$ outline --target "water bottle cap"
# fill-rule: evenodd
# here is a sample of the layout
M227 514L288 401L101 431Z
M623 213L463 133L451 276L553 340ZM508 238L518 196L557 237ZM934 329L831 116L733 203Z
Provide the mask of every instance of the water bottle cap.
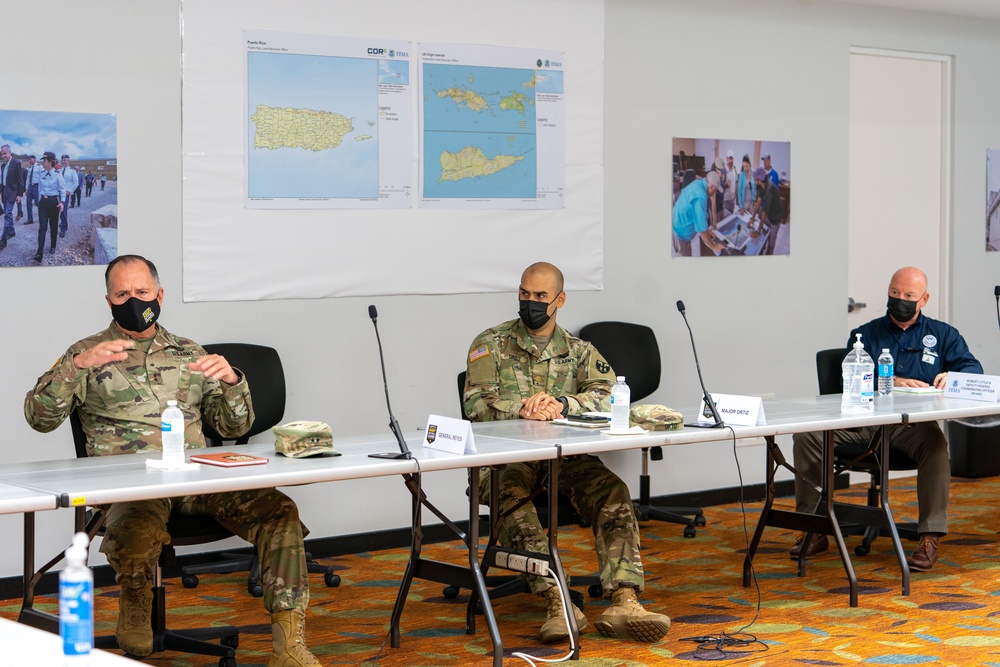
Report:
M887 354L890 352L889 348L883 348L882 351L883 354Z
M68 560L73 560L82 562L86 560L88 553L88 538L86 533L79 532L74 535L71 546L65 551L65 555Z
M177 405L177 401L175 400L168 400L167 402L167 406L170 407L176 407Z
M625 376L620 375L616 377L617 381L618 382L625 382Z

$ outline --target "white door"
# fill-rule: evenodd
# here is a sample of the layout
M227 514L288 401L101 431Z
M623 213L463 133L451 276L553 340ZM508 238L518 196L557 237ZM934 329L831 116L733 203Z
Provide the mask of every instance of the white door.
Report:
M850 56L848 276L848 297L866 306L849 314L844 340L851 329L885 313L886 292L892 272L903 266L917 266L927 273L931 298L923 312L934 318L947 319L947 259L950 133L947 94L951 60L944 56L854 48Z

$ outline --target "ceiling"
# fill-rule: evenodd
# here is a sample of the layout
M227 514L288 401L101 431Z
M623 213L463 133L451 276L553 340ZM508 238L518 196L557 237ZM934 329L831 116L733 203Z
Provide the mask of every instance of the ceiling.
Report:
M852 4L930 12L950 15L992 19L1000 19L1000 0L797 0L803 4L812 4L816 2L835 2L845 4Z

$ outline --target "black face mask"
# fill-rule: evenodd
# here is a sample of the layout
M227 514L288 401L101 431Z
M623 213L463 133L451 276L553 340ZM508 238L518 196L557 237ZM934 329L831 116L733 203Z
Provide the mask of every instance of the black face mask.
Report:
M520 318L529 330L537 330L543 327L549 320L551 316L547 313L547 309L551 303L547 303L529 300L520 300L519 314Z
M116 305L110 305L114 321L124 330L134 332L143 332L156 322L160 313L160 305L157 299L149 301L143 301L135 297L131 297L123 303Z
M910 321L917 314L917 301L910 301L893 297L888 297L887 308L889 315L898 322L904 323Z

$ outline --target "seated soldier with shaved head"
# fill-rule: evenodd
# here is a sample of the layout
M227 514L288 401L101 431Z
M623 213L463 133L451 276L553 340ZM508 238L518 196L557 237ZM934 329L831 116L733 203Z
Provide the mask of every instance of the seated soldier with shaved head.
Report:
M895 386L944 388L948 371L982 373L983 369L956 328L920 313L929 300L927 276L920 269L905 266L894 273L889 284L886 314L859 327L851 332L845 354L853 347L856 333L861 333L866 352L875 360L883 349L889 349L895 364ZM907 560L910 570L921 572L931 570L937 561L939 539L947 533L950 472L948 445L937 421L894 426L889 431L889 447L903 452L917 463L918 530L919 544ZM813 513L820 500L819 491L805 480L820 480L822 473L822 433L803 433L793 435L795 468L807 479L795 478L796 511ZM805 546L803 534L789 552L793 559L810 558L829 549L827 535L813 535ZM867 427L849 431L837 431L834 436L835 445L857 442L868 443L878 427Z
M556 314L566 301L561 271L549 263L536 263L524 270L519 287L520 317L484 331L473 341L468 356L468 371L464 394L465 412L473 422L513 419L548 420L589 411L610 411L610 392L616 376L610 365L591 344L573 336L556 324ZM658 641L670 628L670 619L665 615L646 611L636 599L644 584L636 514L627 486L596 457L585 455L566 458L561 467L558 490L593 527L602 587L612 603L594 622L602 636L646 642ZM505 517L499 537L503 546L548 554L548 544L533 505L529 502ZM499 475L501 513L515 506L545 482L544 462L508 464ZM546 598L548 612L539 634L546 644L569 637L559 593L552 579L530 576L531 591ZM479 496L484 504L489 501L490 474L484 469ZM581 631L589 625L586 615L571 605Z

